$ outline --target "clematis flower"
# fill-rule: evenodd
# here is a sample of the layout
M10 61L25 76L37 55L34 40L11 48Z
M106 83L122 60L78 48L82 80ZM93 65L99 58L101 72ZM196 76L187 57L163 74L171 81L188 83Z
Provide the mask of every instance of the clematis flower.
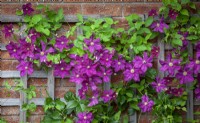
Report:
M194 60L191 60L189 64L189 67L192 68L193 68L195 74L198 74L200 70L200 60L198 59Z
M81 89L78 90L78 94L80 98L81 99L85 99L86 97L86 92L88 89L88 83L82 83L82 85Z
M89 99L90 101L91 102L87 105L90 107L91 107L98 104L99 103L98 98L99 94L98 91L93 91L93 95L91 99Z
M197 51L200 51L200 42L199 40L195 47Z
M186 49L189 41L187 39L189 33L187 32L178 32L178 34L182 35L181 40L182 40L182 44L181 49L182 51Z
M140 108L142 112L150 112L151 111L153 106L154 106L154 103L152 99L151 101L147 95L143 95L141 98L142 102L141 101L138 105Z
M71 66L67 64L63 59L59 64L55 64L54 67L54 74L55 76L59 76L63 79L65 77L71 75L69 74Z
M134 67L141 70L143 72L141 74L145 73L147 70L147 69L152 67L152 59L153 61L152 57L148 57L148 54L145 52L144 51L143 58L139 57L141 56L136 56L134 60L133 61Z
M13 57L17 59L18 60L20 60L20 56L19 47L18 43L15 43L11 41L7 46L6 44L6 49L7 49L11 57Z
M156 82L152 82L151 84L152 86L156 91L157 92L159 93L166 90L167 88L165 80L158 77L156 77Z
M104 52L100 54L100 56L99 60L100 64L107 67L108 68L112 65L112 61L113 53L111 53L112 51L111 52L107 50L104 50Z
M115 92L114 91L110 89L111 90L104 90L103 95L100 97L102 98L104 103L106 103L114 99L113 97L115 97Z
M175 20L177 18L178 14L178 12L174 11L176 10L170 9L168 14L171 19Z
M200 86L199 86L195 89L194 94L195 92L195 98L198 100L200 100Z
M17 67L17 70L21 71L20 72L20 76L25 76L26 74L31 75L32 74L34 70L33 69L33 63L31 62L25 61L21 61Z
M180 62L181 60L172 59L172 57L170 53L167 57L167 59L165 61L161 60L159 61L162 66L160 69L160 70L164 72L166 71L170 74L168 75L172 75L173 76L175 72L181 69L180 64Z
M152 31L163 33L164 31L164 29L168 29L170 27L165 23L164 22L162 17L161 20L158 22L153 22L151 26L150 27L154 30Z
M117 57L119 58L112 61L112 67L114 68L115 72L117 72L121 70L124 70L125 68L126 61L123 59L121 55Z
M5 25L3 31L2 29L3 34L4 32L5 38L12 37L10 36L14 33L13 26L12 24L8 24L10 25Z
M34 58L35 56L34 55L35 45L31 43L27 42L26 43L25 37L24 39L20 39L20 51L18 52L21 52L21 57L22 59L26 59L27 57Z
M158 15L157 12L157 10L156 9L152 9L148 12L148 16L153 16L153 17Z
M160 47L153 46L152 51L151 49L151 53L152 57L156 57L157 58L160 52Z
M70 76L70 80L68 81L73 82L75 82L77 84L81 84L85 79L85 77L80 73L81 72L76 69L74 69L73 68L72 73Z
M32 7L32 4L30 3L26 3L28 4L24 4L22 7L24 16L25 15L31 15L34 10Z
M131 63L127 63L126 66L126 68L124 72L123 71L124 79L125 81L129 81L133 79L135 81L140 81L139 72L139 70L135 68L133 64Z
M62 37L57 37L56 40L55 47L59 49L61 53L63 50L64 49L68 49L69 48L68 44L69 40L64 36L60 36Z
M193 75L191 74L193 74L192 70L188 67L190 66L186 66L182 69L180 69L176 75L176 78L179 80L180 84L184 84L189 83L194 81Z
M33 29L32 28L29 32L28 36L27 37L32 41L30 42L35 43L36 39L40 37L40 33L37 32Z
M41 63L42 62L46 62L47 60L47 56L49 53L53 53L54 51L54 50L51 46L47 51L46 49L46 45L42 40L41 42L41 49L39 48L37 49L37 53L35 55L36 59L39 59Z
M170 94L177 97L183 96L182 95L184 91L184 89L182 88L175 88L169 87L169 89L165 92L168 94Z
M88 48L91 53L94 53L95 50L101 50L102 48L101 44L100 43L100 38L94 39L94 38L93 34L90 38L91 39L84 39L84 41L86 44Z
M91 112L82 112L78 113L78 119L77 123L91 123L93 119L93 116Z
M111 69L107 69L107 70L103 67L101 65L100 70L98 73L98 75L102 78L104 82L110 82L110 78L112 74L112 70Z

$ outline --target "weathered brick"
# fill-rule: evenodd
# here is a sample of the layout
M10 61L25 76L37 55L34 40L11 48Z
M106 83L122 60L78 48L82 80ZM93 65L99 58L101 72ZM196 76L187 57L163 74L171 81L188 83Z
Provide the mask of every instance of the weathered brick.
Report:
M44 115L44 110L42 106L37 106L36 111L31 113L31 115Z
M63 9L63 13L66 15L74 15L78 13L81 13L81 4L58 4L52 3L54 4L47 4L49 5L51 9L58 11L59 8L62 8Z
M128 29L129 25L128 26L128 21L123 17L113 17L114 22L115 21L119 21L118 22L115 26L114 24L114 28L123 28Z
M21 9L22 4L18 3L19 4L14 3L12 4L6 3L4 4L5 3L2 4L1 13L3 15L15 15L16 11L17 10Z
M14 58L11 58L8 51L1 51L0 56L1 59L6 60L14 60Z
M0 78L0 86L4 86L4 82L9 82L7 83L11 86L16 86L16 84L15 79L12 79L8 78L10 79L6 78L7 79Z
M32 85L42 87L40 86L45 87L47 86L47 79L31 78L29 79L28 80L28 85Z
M82 14L85 15L95 15L110 16L121 16L122 14L122 5L120 4L98 4L94 3L96 4L84 4L82 5L83 9L83 10Z
M20 2L20 0L1 0L2 3L15 3Z
M39 115L31 115L27 120L28 122L33 123L41 123L41 116Z
M74 87L55 87L55 97L58 98L63 98L66 92L70 91L75 93L76 92L76 88Z
M19 92L13 90L9 90L5 88L1 87L0 88L0 98L19 98L20 96ZM5 103L6 103L6 102L5 101Z
M95 3L93 2L98 3L111 3L124 2L142 2L145 0L62 0L65 2L78 2L91 3Z
M152 121L152 117L149 113L147 114L142 114L138 120L138 123L150 123Z
M36 94L36 98L43 98L48 97L47 90L47 88L45 87L36 87L36 91L35 89Z
M154 8L155 9L157 9L163 5L161 4L158 3L154 4L124 4L123 8L123 12L124 16L126 16L134 13L139 14L145 14L149 12L150 10Z
M146 2L162 2L162 0L146 0Z
M7 121L9 123L19 123L20 121L20 117L15 115L13 116L0 116Z
M112 76L111 79L112 84L113 83L117 83L123 80L123 73L117 73L117 74Z
M0 65L0 67L2 71L5 70L16 70L16 66L17 66L19 62L16 60L1 60Z
M17 106L11 106L7 107L1 107L1 115L19 115L19 107Z
M75 87L75 83L69 82L69 79L60 79L56 78L55 80L56 86L60 86L69 87Z

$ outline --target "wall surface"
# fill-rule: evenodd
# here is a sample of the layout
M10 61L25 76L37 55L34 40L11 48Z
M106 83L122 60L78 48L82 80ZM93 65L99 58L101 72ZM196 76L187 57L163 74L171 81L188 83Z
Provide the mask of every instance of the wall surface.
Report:
M59 8L63 8L65 15L75 15L78 13L85 15L99 15L103 17L106 16L110 16L114 19L119 21L118 27L123 27L127 26L127 22L125 20L125 16L133 13L142 14L147 14L152 8L157 9L162 5L161 0L1 0L0 11L1 15L15 15L15 11L22 8L20 7L27 2L31 2L34 6L38 4L50 4L51 8L56 10ZM69 79L55 79L55 98L61 98L67 91L71 91L75 92L75 85L67 80ZM19 106L12 106L6 107L0 106L0 116L6 119L10 123L19 123ZM0 51L0 59L1 57L0 66L0 70L5 71L11 71L16 70L17 61L10 57L7 51ZM43 79L29 78L28 81L28 86L33 85L37 86L36 92L38 98L46 97L47 79ZM12 86L15 86L14 79L6 79L0 78L0 98L20 98L19 93L12 91L4 91L6 90L2 83L7 80ZM36 112L34 112L28 120L29 122L34 123L39 123L41 120L44 114L42 106L38 106ZM151 119L151 115L146 114L141 116L139 123L150 123ZM3 44L7 44L9 41L9 39L5 39L1 31L0 33L0 42ZM68 26L65 22L63 29L59 35L63 32L68 30ZM2 29L5 23L0 23L0 31ZM200 111L200 107L194 107L195 111ZM200 2L197 2L197 8L200 9ZM18 24L13 23L16 29ZM113 81L116 81L120 78L114 78ZM155 63L155 67L156 65L158 63Z

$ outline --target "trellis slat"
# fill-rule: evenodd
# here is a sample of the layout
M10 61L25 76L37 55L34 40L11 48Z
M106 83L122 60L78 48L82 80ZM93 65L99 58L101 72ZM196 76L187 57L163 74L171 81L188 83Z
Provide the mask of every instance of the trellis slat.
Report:
M25 102L26 104L27 102L26 94L24 92L20 91L20 122L26 122L26 111L24 111L23 112L22 107ZM26 75L22 77L21 78L21 79L23 83L24 89L27 89L27 75Z
M48 78L47 76L48 80L47 81L49 82L47 83L49 96L54 99L54 93L55 79L53 73L53 69L49 69L48 72Z
M165 47L164 42L161 41L161 38L158 38L157 44L158 42L158 47L160 48L160 52L158 56L157 63L157 69L159 70L161 67L161 63L160 65L159 60L165 60L165 52L164 54L165 50ZM158 72L159 77L162 77L160 78L164 77L164 73L162 72Z

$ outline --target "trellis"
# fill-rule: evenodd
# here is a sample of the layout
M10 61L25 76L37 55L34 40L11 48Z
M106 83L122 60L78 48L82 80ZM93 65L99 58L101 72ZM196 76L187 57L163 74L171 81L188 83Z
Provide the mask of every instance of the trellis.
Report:
M32 75L28 76L20 77L20 72L18 71L0 71L0 77L3 78L19 78L23 81L24 85L24 88L27 88L27 82L28 78L47 78L47 89L50 96L54 99L54 92L55 78L53 74L53 70L51 69L46 73L43 71L34 71L34 73ZM6 99L2 98L0 98L0 105L3 106L20 106L20 122L26 122L26 112L22 110L22 104L25 103L29 103L33 102L37 105L44 105L44 102L45 98L34 98L30 100L27 100L25 94L21 92L20 95L20 99L10 98ZM187 110L187 119L193 119L194 116L193 111L193 106L196 105L200 105L200 102L194 102L193 97L193 91L189 90L191 91L188 90ZM23 18L18 16L0 15L0 21L4 23L13 22L23 22ZM164 54L166 49L170 51L171 47L166 45L158 39L157 44L160 48L160 53L158 59L164 60L165 59L165 55ZM68 16L70 15L63 17L65 18L63 22L72 23L74 23L78 21L78 20L76 16ZM130 116L128 120L132 123L136 123L137 121L137 114L135 113L136 114ZM89 17L98 18L101 16L97 15L91 15L87 16L84 16L84 20L85 19ZM6 51L5 44L0 43L2 44L0 44L1 51ZM109 89L110 87L110 83L105 83L103 88L105 89ZM189 45L189 52L192 56L193 52L193 48L192 45ZM77 30L77 35L83 34L82 33L82 31L79 27ZM76 96L78 93L78 89L81 87L77 85L76 86ZM160 72L159 71L159 76L164 77L164 73ZM146 15L139 15L144 19L145 19ZM160 67L160 65L158 61L157 64L158 70ZM191 85L192 84L187 84L187 88L189 88ZM61 98L62 101L64 101L64 98Z

